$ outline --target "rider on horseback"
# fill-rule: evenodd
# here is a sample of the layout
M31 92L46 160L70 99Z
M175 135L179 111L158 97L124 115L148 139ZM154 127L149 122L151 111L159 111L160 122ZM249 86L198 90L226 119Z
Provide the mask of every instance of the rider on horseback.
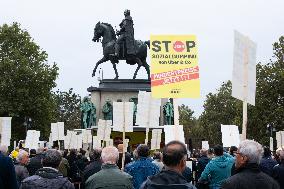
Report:
M127 55L135 55L134 34L134 30L132 17L130 15L130 10L126 9L124 12L125 17L119 25L122 28L115 34L119 36L115 44L115 54L113 54L117 57L119 57L120 45L123 45L124 40L125 41L126 49L126 53L124 53L124 57L127 53Z

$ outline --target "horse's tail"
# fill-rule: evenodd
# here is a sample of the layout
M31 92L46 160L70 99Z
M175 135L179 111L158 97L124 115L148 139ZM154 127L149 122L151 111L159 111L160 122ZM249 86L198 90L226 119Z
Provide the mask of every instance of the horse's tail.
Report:
M150 40L144 42L148 47L149 49L150 47Z

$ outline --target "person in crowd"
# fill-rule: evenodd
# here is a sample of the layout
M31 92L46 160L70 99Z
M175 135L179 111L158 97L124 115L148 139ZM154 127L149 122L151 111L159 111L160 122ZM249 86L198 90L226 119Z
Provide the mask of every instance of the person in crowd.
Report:
M147 146L148 145L142 144L137 147L138 158L139 159L134 162L127 165L126 166L124 170L126 173L130 174L133 178L133 185L135 189L139 189L140 185L146 180L148 176L151 176L157 174L159 171L159 167L151 162L153 161L148 157L149 155L149 147Z
M101 148L97 148L95 149L89 153L89 157L91 162L89 165L87 165L83 172L83 177L85 182L91 175L92 175L100 171L101 169L102 164L101 161L101 154L102 150Z
M117 164L120 169L122 168L122 164L123 150L123 144L119 144L117 147L119 152L119 159L117 163ZM125 151L125 157L124 166L131 162L131 154Z
M279 159L280 163L278 165L274 166L272 174L273 178L277 181L280 186L280 189L284 189L284 149L280 148L282 149L278 151Z
M30 159L36 156L36 150L34 149L30 149L29 156Z
M198 180L200 178L201 174L204 170L206 166L209 162L210 160L207 156L207 150L205 149L201 149L200 152L200 159L199 157L197 162L196 178Z
M88 164L88 159L85 157L86 151L81 149L77 156L77 163L76 161L77 166L82 173L83 171Z
M138 156L137 149L135 149L132 154L133 154L133 161L139 160L138 159L139 157Z
M68 161L65 157L64 159L64 151L61 152L62 156L62 159L60 163L58 168L59 172L63 174L64 177L67 177L68 175L69 169L70 171L70 166Z
M103 149L101 155L101 159L103 164L102 166L102 170L90 176L86 182L85 187L87 189L131 189L133 188L132 181L132 177L128 174L124 172L121 171L116 164L117 160L118 162L119 154L117 148L110 146Z
M186 146L182 143L178 141L171 141L164 147L163 152L163 158L162 158L164 165L164 169L159 173L153 176L148 177L148 179L141 185L140 189L179 189L177 188L184 189L195 189L195 187L189 183L187 181L182 175L182 173L184 170L186 166L187 154Z
M164 165L162 161L162 155L159 151L155 151L153 154L153 160L155 160L151 162L153 163L159 167L159 171L161 171L163 169Z
M17 157L19 153L20 148L18 147L16 147L10 154L10 156L15 163Z
M191 167L190 169L187 165L182 173L182 176L188 181L186 182L191 182L192 180L192 172Z
M209 148L208 153L207 151L207 156L210 160L214 158L215 157L214 153L214 149L213 148Z
M23 181L20 189L42 189L46 188L55 189L74 189L74 188L73 184L58 171L58 167L62 159L62 156L60 152L54 149L50 149L45 152L42 160L43 168L38 169L36 173L36 174L25 179Z
M25 167L27 164L29 160L29 156L28 152L24 150L20 150L15 162L15 169L17 180L18 186L20 186L21 182L30 175L29 174L29 173L26 167Z
M16 173L15 175L15 170L12 159L6 155L8 150L7 146L1 145L0 146L0 188L3 189L16 189L18 188L17 184Z
M227 153L223 153L223 147L220 145L214 146L214 150L215 158L210 161L206 166L199 179L198 182L209 182L209 188L212 189L219 189L221 186L222 182L226 179L231 176L231 169L234 162L234 158L228 154Z
M263 148L264 150L263 156L260 162L259 167L261 171L271 176L272 176L273 167L276 165L277 165L277 161L272 158L271 156L271 152L269 148L269 147L264 146Z
M70 171L68 172L68 176L74 184L76 182L81 182L82 179L80 174L80 170L77 164L77 159L78 161L77 155L77 151L75 149L71 149L70 152L70 153L67 157L68 162L70 166Z
M42 168L43 167L42 164L43 152L43 148L39 147L36 152L36 155L32 158L30 160L27 166L28 171L30 176L34 175L38 169Z
M236 146L231 146L229 150L229 154L234 157L236 156L236 153L238 149Z
M279 189L278 183L271 177L264 173L259 169L259 165L263 150L262 146L258 143L252 140L245 140L240 143L240 145L236 154L236 160L235 164L237 172L236 174L224 181L222 185L222 189Z
M236 153L238 149L236 146L231 146L229 150L230 155L235 159ZM236 172L235 163L234 163L231 170L231 175L234 175Z

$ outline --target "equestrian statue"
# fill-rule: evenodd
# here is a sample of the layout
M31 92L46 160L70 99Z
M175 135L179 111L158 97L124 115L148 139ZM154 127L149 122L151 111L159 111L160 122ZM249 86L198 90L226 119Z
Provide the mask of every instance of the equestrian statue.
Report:
M93 71L92 76L95 76L96 71L99 65L104 62L109 61L112 63L114 71L116 76L114 79L118 79L118 74L116 64L119 63L119 60L126 60L127 64L133 65L137 64L138 65L134 74L133 79L135 79L140 68L143 66L146 70L148 76L148 80L150 80L150 70L149 66L146 61L147 55L147 45L149 48L150 42L148 41L144 42L140 40L134 40L134 30L132 17L130 15L130 10L125 10L124 13L125 17L120 24L120 30L115 33L114 29L110 24L98 22L94 29L94 36L92 40L95 42L99 42L102 36L102 41L101 41L103 49L103 58L98 61ZM115 38L117 34L118 38Z

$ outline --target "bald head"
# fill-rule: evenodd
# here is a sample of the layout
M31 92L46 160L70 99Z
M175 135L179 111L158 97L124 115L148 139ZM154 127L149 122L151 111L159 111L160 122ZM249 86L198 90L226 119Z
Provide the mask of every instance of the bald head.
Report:
M180 162L180 161L184 159L187 154L186 146L182 143L178 141L171 141L164 147L163 152L163 161L166 166L177 166Z
M102 151L101 156L102 162L105 164L116 164L118 160L119 156L119 154L118 149L112 146L108 146L110 147L105 147Z

